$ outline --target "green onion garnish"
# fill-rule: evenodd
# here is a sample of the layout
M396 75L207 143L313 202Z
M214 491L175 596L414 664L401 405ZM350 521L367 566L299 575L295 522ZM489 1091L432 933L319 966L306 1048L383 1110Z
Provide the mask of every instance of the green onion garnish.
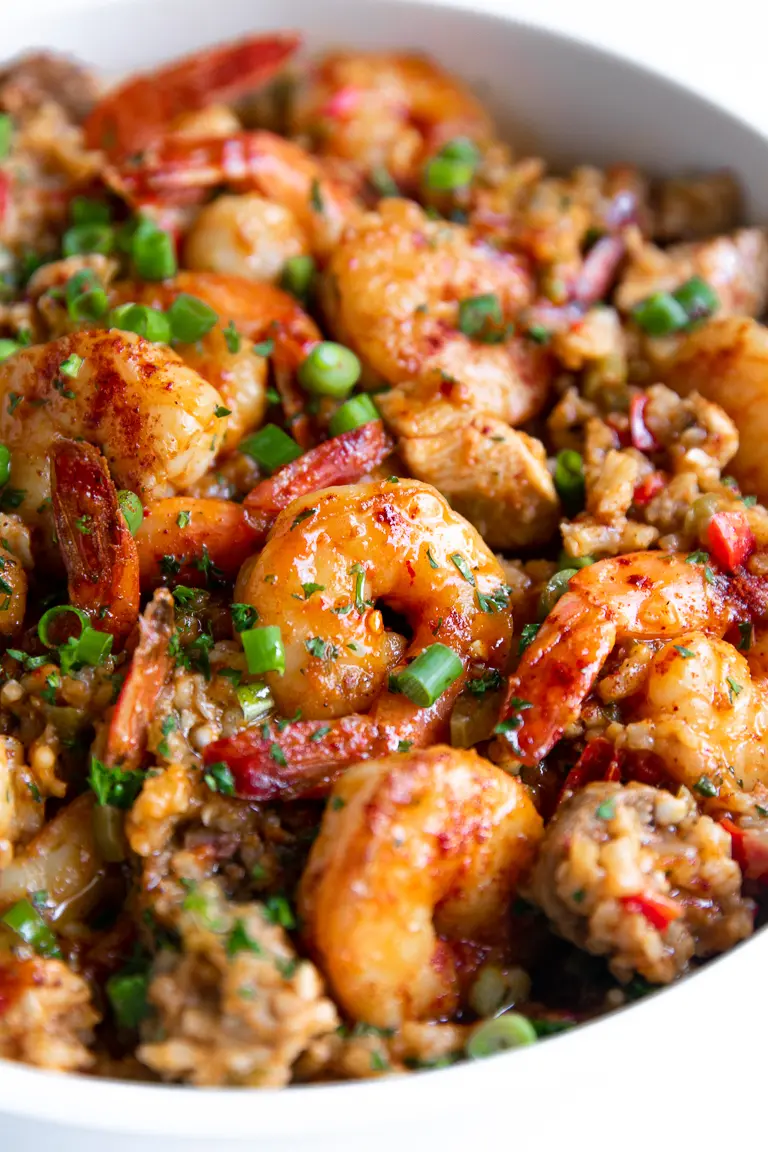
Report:
M69 316L73 321L97 320L104 316L108 308L108 300L106 292L94 273L89 269L82 269L67 281L64 292Z
M367 394L361 394L348 399L334 412L329 421L329 430L331 437L335 437L371 422L380 420L381 416L372 399Z
M284 266L281 277L281 286L302 303L307 301L315 277L316 267L314 259L307 254L288 258Z
M262 719L274 709L275 703L270 691L266 684L262 682L238 686L236 690L237 697L243 712L244 719L248 723L254 723Z
M240 633L240 637L244 648L249 673L253 675L260 675L269 672L275 672L281 675L285 672L285 655L280 628L276 626L264 626L247 630Z
M573 568L566 568L557 572L550 578L541 594L539 602L539 620L543 620L549 613L557 602L566 593L571 578L576 575L577 569Z
M77 226L99 224L105 225L111 223L111 211L109 205L104 202L77 195L70 204L70 218L73 224Z
M47 958L59 958L61 954L55 934L43 919L39 912L28 899L22 899L12 906L0 919L3 924L17 935L38 954Z
M557 491L569 516L575 515L583 509L585 497L585 480L582 455L576 450L566 449L559 452L556 459L554 482Z
M83 358L73 353L60 363L59 369L60 373L65 376L72 379L77 377L84 362Z
M125 519L131 534L135 536L142 524L144 511L142 503L138 496L130 490L118 490L117 496L120 509Z
M6 159L10 151L13 133L13 124L10 116L6 113L0 113L0 160Z
M719 298L710 285L699 276L694 276L673 292L674 298L682 305L686 312L690 323L705 319L712 315L719 306Z
M462 661L453 650L440 643L435 643L420 653L410 665L393 679L396 689L419 707L431 707L445 690L459 678L463 671Z
M315 345L301 365L298 372L298 378L302 387L311 394L327 396L341 400L347 396L359 379L361 371L361 364L354 352L340 344L327 341Z
M466 138L456 138L445 145L437 155L428 162L425 172L425 184L428 189L439 192L451 192L468 186L473 179L480 158L478 149L472 141Z
M149 1009L147 1001L148 977L145 973L118 973L109 977L105 985L105 990L117 1023L120 1027L135 1030L148 1013Z
M171 326L173 338L182 343L193 343L205 336L217 324L218 316L211 307L195 296L185 293L180 293L168 309L166 314Z
M474 1029L466 1045L466 1054L471 1059L485 1058L500 1052L532 1044L537 1040L537 1034L531 1022L519 1013L509 1012L494 1019L486 1020Z
M151 231L138 228L134 233L131 244L131 252L136 271L141 278L152 281L160 281L175 275L178 267L173 239L170 234L154 226Z
M169 343L171 339L171 326L168 316L160 310L148 306L131 303L118 306L111 311L107 322L109 326L125 331L133 332L152 342Z
M302 455L302 450L293 438L277 425L267 424L256 433L242 440L239 445L239 451L248 455L253 459L266 471L271 474Z
M665 336L681 330L689 324L689 317L683 305L678 302L670 292L657 292L636 306L632 311L633 320L650 336Z
M108 255L114 250L115 242L114 230L107 224L94 223L75 225L64 233L62 239L62 253L66 257L82 254L89 254L96 253Z
M4 444L0 444L0 486L6 485L10 477L11 465L11 454L9 449Z
M8 338L0 338L0 362L3 362L20 350L22 346L18 341Z
M474 339L484 342L495 342L499 334L499 329L503 322L503 314L499 298L494 294L485 294L459 301L458 326L459 331L470 339Z
M42 643L49 648L57 647L57 642L52 640L49 635L49 628L54 620L66 614L74 614L81 623L81 635L84 628L89 625L89 618L86 613L77 608L70 605L61 605L53 607L46 611L39 621L38 626L38 635Z

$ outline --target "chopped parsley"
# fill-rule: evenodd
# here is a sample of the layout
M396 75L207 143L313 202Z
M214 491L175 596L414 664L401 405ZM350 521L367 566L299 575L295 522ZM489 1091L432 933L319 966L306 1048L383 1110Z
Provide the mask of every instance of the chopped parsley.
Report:
M305 600L309 600L314 593L322 591L325 589L325 585L311 582L301 584Z
M270 923L278 925L287 931L296 928L296 918L286 897L282 895L271 895L264 902L264 916Z
M248 951L258 955L263 954L263 949L259 942L249 936L243 919L237 919L228 937L226 944L226 952L229 957L233 957L238 953L244 951Z
M486 692L499 690L503 685L504 679L500 672L495 669L489 669L480 676L467 682L466 687L467 691L471 694L478 697L483 696Z
M695 654L693 651L685 647L678 645L672 645L675 649L680 655L681 657L685 659L693 657Z
M121 809L128 809L132 806L142 787L145 777L143 772L108 766L95 757L92 757L89 771L88 782L95 794L99 805L104 806L108 805Z
M718 796L718 788L710 778L702 774L693 786L694 790L703 796L709 798Z
M464 580L473 586L475 585L475 578L465 558L459 553L453 553L449 558L457 569Z
M184 529L189 525L191 518L191 513L187 510L183 510L179 512L176 521L177 525L180 529Z
M233 796L235 792L234 778L228 765L223 762L218 762L208 766L208 769L204 776L204 780L209 789L213 792L217 792L227 796Z
M518 647L518 652L521 656L525 650L535 639L540 627L540 623L529 623L524 626L522 630Z
M339 650L334 644L329 641L325 641L322 637L313 637L305 642L305 647L312 656L327 661L331 661L337 659L339 654Z
M231 354L235 354L240 351L241 345L241 337L232 320L230 320L229 324L223 329L223 333L228 350Z
M258 614L255 608L245 603L236 603L231 604L231 611L233 626L236 632L240 633L251 629L258 619Z
M308 508L310 509L305 509L296 515L291 525L291 531L303 522L318 512L316 508Z

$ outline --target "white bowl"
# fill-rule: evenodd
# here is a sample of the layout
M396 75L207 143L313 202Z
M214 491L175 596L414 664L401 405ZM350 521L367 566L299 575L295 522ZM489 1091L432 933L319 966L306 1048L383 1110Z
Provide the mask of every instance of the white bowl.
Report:
M665 1149L684 1141L713 1149L749 1132L740 1107L758 1127L763 1074L756 1043L767 1013L759 1008L761 983L768 963L768 936L761 934L681 984L587 1026L518 1052L441 1071L355 1084L274 1091L223 1091L135 1085L48 1074L0 1060L0 1152L236 1152L251 1148L298 1152L453 1150L499 1145L522 1150L568 1146L644 1148L653 1140ZM310 50L331 44L425 48L478 85L512 136L561 161L633 160L652 172L727 166L738 172L749 192L750 216L768 217L768 146L758 133L678 86L618 58L509 19L413 0L146 0L100 5L60 0L53 12L39 0L17 0L3 12L2 55L42 46L67 50L110 72L141 68L194 47L258 29L293 27L304 29Z

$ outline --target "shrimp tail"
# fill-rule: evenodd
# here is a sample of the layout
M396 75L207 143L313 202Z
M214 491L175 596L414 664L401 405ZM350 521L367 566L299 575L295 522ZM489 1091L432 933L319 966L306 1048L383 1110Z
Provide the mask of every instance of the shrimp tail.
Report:
M274 733L269 725L254 726L229 737L210 743L203 752L205 766L223 762L229 767L234 777L236 794L261 801L326 795L335 781L351 764L390 752L389 741L378 725L368 715L352 714L328 723L318 720L293 722L281 733Z
M256 486L245 499L244 504L253 527L258 532L263 543L278 514L299 497L333 486L354 483L377 466L393 451L394 445L380 421L373 421L322 443L278 471L275 475Z
M139 641L134 653L130 668L119 695L109 728L104 759L108 765L119 765L125 769L138 768L146 746L148 727L154 713L159 695L170 673L172 665L170 642L175 630L175 616L173 596L165 589L158 589L139 621Z
M534 766L549 753L569 725L578 719L583 701L594 685L601 669L615 644L616 630L607 619L602 626L597 628L593 606L564 596L557 607L556 627L543 627L538 637L526 652L516 675L510 678L502 725L502 730L515 756L527 765Z
M134 627L139 613L139 565L136 545L120 508L116 491L105 460L95 448L85 442L59 440L50 452L52 502L58 542L67 572L70 602L92 617L94 625L98 630L111 632L117 642L124 642Z
M258 89L268 83L295 53L301 39L295 32L249 38L193 54L155 72L141 75L114 89L93 109L84 126L86 145L90 148L101 148L114 160L138 152L172 127L174 119L184 113L199 110L217 101L227 102L247 92Z

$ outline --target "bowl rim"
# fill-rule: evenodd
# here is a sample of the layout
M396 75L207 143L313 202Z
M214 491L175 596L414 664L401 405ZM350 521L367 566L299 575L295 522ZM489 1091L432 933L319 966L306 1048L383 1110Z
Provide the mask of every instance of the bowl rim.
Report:
M768 932L761 931L678 983L524 1050L496 1055L492 1060L461 1063L444 1069L358 1081L296 1085L286 1089L199 1088L92 1077L86 1074L53 1072L0 1058L0 1117L27 1119L103 1133L231 1140L260 1136L296 1136L359 1129L361 1117L380 1117L382 1103L386 1108L386 1124L417 1118L423 1122L430 1107L456 1109L470 1101L474 1113L509 1084L508 1075L514 1071L517 1091L526 1080L533 1090L552 1078L552 1062L562 1053L561 1067L582 1076L584 1067L616 1082L616 1047L656 1036L669 1025L669 996L673 994L677 1016L699 1012L702 1005L722 994L721 975L724 965L729 968L722 984L758 987L768 960ZM685 94L711 113L752 135L756 147L768 148L768 135L757 123L719 103L695 87L669 75L656 65L636 60L627 49L595 43L578 33L562 31L547 21L546 10L538 17L484 7L485 0L356 0L380 9L396 5L406 10L450 9L468 22L496 26L505 37L522 28L594 58L614 61L674 93ZM26 0L23 14L15 13L24 22L54 6L60 14L66 0ZM106 5L106 0L68 0L67 11L76 16ZM114 8L128 8L143 0L109 0ZM346 4L347 0L329 0L329 7Z

